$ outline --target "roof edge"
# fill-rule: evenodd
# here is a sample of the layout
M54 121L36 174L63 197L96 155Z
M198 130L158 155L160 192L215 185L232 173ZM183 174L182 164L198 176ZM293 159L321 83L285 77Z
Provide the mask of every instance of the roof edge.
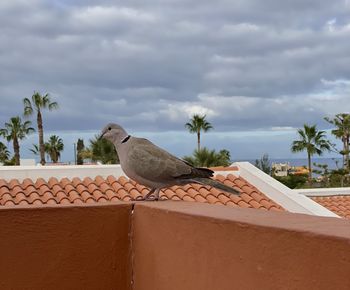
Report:
M310 197L320 197L335 196L339 196L350 195L350 187L338 187L336 188L322 188L302 189L294 189L297 193Z
M334 217L340 218L339 216L314 201L306 196L299 193L289 188L275 179L265 173L250 163L248 162L236 162L231 165L238 166L241 177L245 179L251 184L256 187L269 198L277 203L290 212L296 213L300 213L312 215Z
M0 166L0 178L5 180L8 182L13 179L18 179L21 183L24 179L29 178L35 180L39 178L42 178L47 181L52 177L55 177L59 179L66 178L74 178L72 177L85 178L87 177L94 178L97 176L102 176L104 179L111 175L116 176L126 176L122 169L120 165L78 165L56 166Z

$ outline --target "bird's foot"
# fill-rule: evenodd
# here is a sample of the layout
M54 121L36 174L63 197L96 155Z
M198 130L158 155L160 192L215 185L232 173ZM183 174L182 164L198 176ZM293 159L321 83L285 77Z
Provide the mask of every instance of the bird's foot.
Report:
M151 189L150 192L147 193L144 197L142 196L138 197L132 201L158 201L159 199L159 189Z
M133 201L158 201L159 199L159 198L153 195L149 195L151 196L147 196L143 197L141 196L134 199L131 200Z
M152 196L145 197L145 201L158 201L159 199L159 197L155 195L150 195Z

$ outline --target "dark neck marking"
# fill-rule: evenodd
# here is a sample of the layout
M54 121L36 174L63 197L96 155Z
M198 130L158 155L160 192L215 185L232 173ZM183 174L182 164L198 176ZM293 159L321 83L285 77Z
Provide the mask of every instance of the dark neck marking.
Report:
M129 135L125 137L121 142L122 143L126 143L128 141L131 136Z

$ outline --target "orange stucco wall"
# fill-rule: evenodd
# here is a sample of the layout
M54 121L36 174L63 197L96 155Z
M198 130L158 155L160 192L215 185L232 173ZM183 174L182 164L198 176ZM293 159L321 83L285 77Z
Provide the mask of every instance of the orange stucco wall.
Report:
M31 207L26 208L0 209L0 289L122 289L130 289L130 270L129 266L130 246L128 234L130 226L131 205L124 205L108 206L56 207L51 208L43 207L39 208Z
M232 208L187 202L150 202L133 205L125 203L93 206L71 206L12 208L0 208L0 289L110 289L163 290L256 289L350 289L350 221L344 219L315 217L295 214L266 212L261 210Z
M350 289L350 221L333 218L321 218L298 214L266 212L252 209L234 209L226 207L200 204L173 202L143 205L136 205L133 224L134 234L133 255L134 289L138 290L155 289L180 290L199 289L203 290L260 289L272 290L277 289L338 289Z

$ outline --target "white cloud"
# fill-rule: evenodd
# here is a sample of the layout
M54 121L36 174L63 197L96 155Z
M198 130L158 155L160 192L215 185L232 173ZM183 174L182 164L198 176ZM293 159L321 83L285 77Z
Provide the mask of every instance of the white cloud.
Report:
M132 8L128 7L106 6L87 6L89 7L79 8L73 11L72 18L85 24L92 25L105 25L109 24L114 23L120 20L129 21L141 22L148 21L154 21L155 17L149 13Z
M260 31L260 27L257 25L250 23L241 23L237 24L226 24L222 27L220 32L224 35L229 35L229 36L233 35L251 33L257 33Z

